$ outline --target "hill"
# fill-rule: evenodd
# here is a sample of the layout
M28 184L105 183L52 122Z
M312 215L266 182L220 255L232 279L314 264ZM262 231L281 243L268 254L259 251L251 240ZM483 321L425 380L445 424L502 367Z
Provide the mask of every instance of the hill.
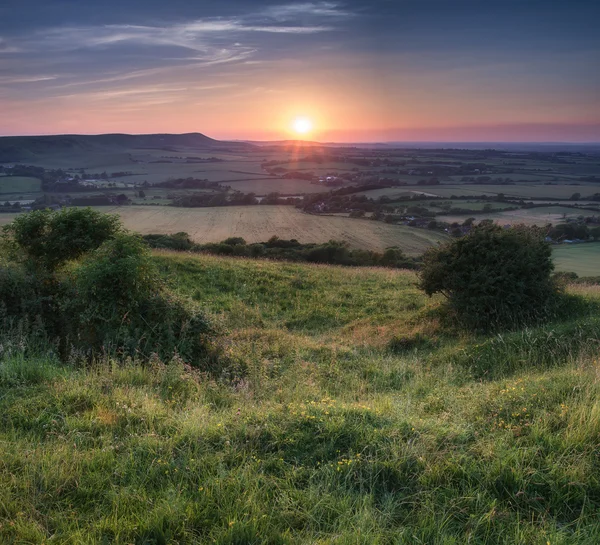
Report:
M77 135L25 136L18 136L0 137L0 162L39 162L49 157L56 156L70 155L74 157L83 153L107 153L127 150L146 149L163 149L167 151L174 147L204 150L231 150L240 151L252 149L251 144L236 142L227 142L215 140L200 133L190 133L186 134L146 134L139 135L123 134Z
M201 375L180 362L119 365L109 359L90 367L62 364L3 329L0 369L0 543L144 543L313 544L464 543L595 544L600 534L600 415L598 362L600 292L595 287L575 286L570 288L588 301L577 315L540 328L488 337L475 337L443 324L434 310L438 302L425 298L415 287L415 275L404 271L302 265L160 253L155 258L175 289L193 297L222 321L228 332L223 348L230 372L222 376Z

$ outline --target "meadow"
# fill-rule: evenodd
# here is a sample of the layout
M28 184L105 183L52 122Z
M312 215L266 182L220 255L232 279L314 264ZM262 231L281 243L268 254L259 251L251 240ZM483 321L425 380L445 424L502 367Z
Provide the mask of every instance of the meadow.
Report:
M187 232L196 243L219 242L229 237L242 237L248 242L262 242L275 235L283 239L296 239L303 243L315 242L320 243L332 240L346 241L354 248L358 248L379 251L391 246L398 246L411 256L419 255L430 246L447 239L444 234L410 227L332 216L306 214L291 206L236 206L205 208L183 208L156 206L98 207L101 212L118 214L126 227L142 234Z
M518 183L511 185L477 184L442 184L434 186L406 186L363 191L364 194L372 198L386 196L393 198L400 198L412 194L422 194L447 198L455 196L470 197L482 195L495 196L502 194L508 197L522 199L568 199L575 193L580 193L585 197L591 196L598 191L598 186L590 184L565 183L553 182L551 186L541 182L537 184L531 183Z
M0 195L9 195L13 196L18 195L24 195L39 192L41 189L41 183L39 179L31 177L15 176L0 176Z
M584 215L592 215L594 212L561 206L542 206L534 208L485 213L482 217L491 219L500 224L523 224L544 226L544 225L561 223L568 219L575 219L579 216ZM451 222L461 222L465 220L465 215L451 215L441 215L437 217L440 221Z
M179 361L119 364L109 357L88 367L57 363L50 354L24 347L17 333L3 336L0 366L0 542L10 544L194 544L464 544L596 545L600 534L600 403L598 289L577 285L577 294L588 301L575 313L547 326L487 337L456 330L435 311L439 301L426 298L416 287L412 272L292 264L158 253L155 259L173 287L204 306L226 329L222 350L231 370L224 376L201 375Z
M594 277L600 275L600 242L580 244L566 244L553 247L553 253L556 271L574 272L583 277Z

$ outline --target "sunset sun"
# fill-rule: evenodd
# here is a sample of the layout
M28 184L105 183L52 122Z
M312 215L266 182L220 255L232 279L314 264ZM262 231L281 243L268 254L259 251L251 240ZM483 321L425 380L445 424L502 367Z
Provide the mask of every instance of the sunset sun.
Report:
M305 117L297 117L293 122L293 128L295 132L299 134L304 135L308 133L312 130L313 126L312 121Z

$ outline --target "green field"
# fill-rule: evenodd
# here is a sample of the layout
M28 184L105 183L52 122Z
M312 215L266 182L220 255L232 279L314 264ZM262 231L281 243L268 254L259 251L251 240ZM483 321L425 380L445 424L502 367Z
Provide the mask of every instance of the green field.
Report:
M23 195L34 192L39 192L41 189L41 182L39 179L31 177L13 176L0 176L0 194Z
M221 377L195 373L180 362L143 364L105 359L87 367L61 363L3 331L0 375L0 544L137 544L406 545L412 544L597 545L600 534L600 472L598 448L600 438L599 325L597 316L583 314L537 329L480 338L442 325L435 312L437 303L415 289L415 275L401 271L302 265L162 253L155 258L175 289L192 297L223 324L226 333L219 342L232 372ZM577 287L580 296L599 301L598 290Z
M549 224L555 224L563 222L567 219L574 219L581 215L592 215L593 212L578 210L574 208L555 206L544 206L527 209L522 209L507 211L482 214L479 219L487 218L492 219L497 223L502 224L519 224L538 225L543 226ZM451 223L464 221L466 215L454 215L453 214L436 216L439 220Z
M600 191L598 185L587 184L583 185L574 185L570 183L560 184L557 181L556 185L532 184L499 185L487 184L444 184L432 186L406 186L364 191L362 193L373 199L384 195L394 199L400 199L411 194L420 194L450 198L454 196L477 196L482 195L495 196L501 193L507 197L523 199L567 199L575 193L580 193L584 198Z
M270 178L264 179L249 180L233 182L225 184L230 186L232 190L237 190L246 193L255 193L256 195L263 196L273 192L277 192L289 195L299 195L311 193L320 193L325 192L329 189L316 184L312 184L305 180Z
M600 242L591 243L555 246L552 250L557 271L575 272L580 276L600 276Z

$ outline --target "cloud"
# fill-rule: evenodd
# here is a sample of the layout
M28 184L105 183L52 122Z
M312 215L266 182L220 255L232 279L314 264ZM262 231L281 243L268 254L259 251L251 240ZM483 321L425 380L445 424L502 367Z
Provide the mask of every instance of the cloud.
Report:
M65 97L65 92L85 95L90 92L99 93L86 96L92 100L118 95L126 81L134 79L139 87L151 86L157 82L169 81L176 86L189 83L188 74L196 79L213 78L218 83L228 82L230 78L222 71L210 70L218 65L247 66L268 62L274 50L280 52L286 47L291 51L297 51L296 42L306 36L338 30L351 14L338 1L306 2L301 1L256 8L248 12L240 11L226 16L191 17L186 20L144 21L140 19L108 24L69 24L33 29L7 37L0 36L0 90L5 97L34 99L42 97ZM272 40L278 40L275 50Z
M354 15L349 11L344 10L338 2L305 2L303 3L295 3L291 4L267 7L261 12L263 16L270 17L278 21L286 21L295 18L309 16L331 18L345 18Z
M11 85L27 83L35 83L45 81L49 81L56 80L58 76L46 76L40 75L38 76L0 76L0 85Z
M252 33L297 35L322 33L335 30L332 20L348 17L349 13L341 9L337 3L326 2L298 3L269 7L250 14L228 17L215 17L201 18L190 21L150 25L126 24L112 24L97 26L65 26L42 29L17 38L10 44L0 38L0 50L4 53L45 51L64 52L86 49L104 48L121 44L176 47L198 52L214 53L212 45L216 41Z

